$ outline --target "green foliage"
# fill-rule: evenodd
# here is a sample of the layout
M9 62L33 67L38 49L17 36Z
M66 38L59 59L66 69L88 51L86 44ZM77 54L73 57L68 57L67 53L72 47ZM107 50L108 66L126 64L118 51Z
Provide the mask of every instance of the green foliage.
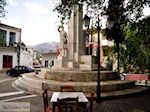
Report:
M105 69L108 70L112 71L113 70L113 66L114 60L112 57L108 56L107 63Z
M90 16L93 21L93 23L96 23L100 20L97 18L103 17L107 19L108 23L112 22L113 23L112 27L110 27L106 28L107 39L114 40L116 44L117 43L121 43L125 40L124 39L123 31L125 27L127 22L136 21L140 19L143 15L143 9L145 5L150 6L150 0L60 0L54 3L56 3L56 6L54 10L58 12L60 14L59 17L61 18L61 22L63 25L64 21L65 21L69 19L72 12L72 8L76 5L82 5L86 6L86 13Z
M0 0L0 18L5 16L6 11L5 11L4 7L6 6L6 0Z
M125 72L129 72L131 69L133 65L137 65L139 68L140 69L144 71L146 69L148 69L150 73L150 43L149 45L150 39L150 17L148 17L136 23L128 23L128 24L124 30L124 34L125 38L124 42L120 45L120 56L119 58L120 62L120 66L123 67L124 71ZM111 48L111 52L113 56L116 51L116 47L115 46ZM142 22L146 24L143 26Z
M1 46L4 42L1 31L0 33L0 44Z

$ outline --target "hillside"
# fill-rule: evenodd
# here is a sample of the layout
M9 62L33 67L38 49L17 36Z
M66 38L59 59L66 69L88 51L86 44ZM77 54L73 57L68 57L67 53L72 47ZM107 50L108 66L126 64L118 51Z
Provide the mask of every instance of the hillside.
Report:
M43 53L52 52L56 52L57 50L57 46L60 44L57 42L51 42L49 43L43 43L33 46L34 50L38 52L39 53Z

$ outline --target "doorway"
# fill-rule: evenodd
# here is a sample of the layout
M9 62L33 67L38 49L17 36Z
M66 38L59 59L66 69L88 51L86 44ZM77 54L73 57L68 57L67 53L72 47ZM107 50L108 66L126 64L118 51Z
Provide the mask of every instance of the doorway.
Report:
M12 68L13 56L3 55L3 68Z
M48 67L48 60L45 60L45 67Z

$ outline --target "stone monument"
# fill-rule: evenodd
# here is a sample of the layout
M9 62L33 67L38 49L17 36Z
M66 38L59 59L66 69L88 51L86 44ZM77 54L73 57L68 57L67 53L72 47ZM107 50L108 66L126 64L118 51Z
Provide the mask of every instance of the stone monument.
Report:
M60 52L61 50L60 54L54 62L54 67L51 68L54 69L66 69L64 70L68 69L79 68L80 59L81 53L83 53L82 49L83 47L83 38L82 21L82 12L78 10L80 8L78 7L74 7L72 13L71 18L69 22L68 29L68 36L67 34L64 30L64 28L62 26L58 28L58 30L60 34Z
M90 95L91 90L93 90L97 91L97 71L93 71L97 69L97 64L94 63L98 60L94 60L96 59L91 55L85 55L85 38L83 37L82 14L81 7L74 6L69 24L68 34L64 31L63 27L59 28L60 36L60 47L61 53L54 62L54 67L53 65L52 69L47 69L43 68L39 74L31 73L24 74L12 83L13 87L21 89L26 91L30 93L42 94L43 90L47 89L49 92L50 95L54 92L60 91L61 86L72 86L74 87L76 91L82 91L88 98ZM121 80L120 79L117 73L118 72L110 71L102 71L101 70L100 75L101 83L100 81L101 91L100 96L104 98L109 97L113 97L126 95L141 92L146 90L149 88L137 87L135 85L135 81Z
M61 52L60 55L62 57L68 57L68 39L67 32L64 31L64 27L62 26L61 25L58 29L58 30L60 34L60 46L59 44L60 52Z
M55 61L54 63L54 67L51 68L53 69L71 69L88 70L96 70L97 68L97 64L95 64L96 60L95 59L92 55L85 55L85 39L83 35L83 24L82 19L83 17L82 6L74 6L72 12L71 17L69 21L68 30L68 36L67 34L64 30L64 29L61 25L58 30L60 33L60 49L61 53ZM65 47L66 46L68 47Z

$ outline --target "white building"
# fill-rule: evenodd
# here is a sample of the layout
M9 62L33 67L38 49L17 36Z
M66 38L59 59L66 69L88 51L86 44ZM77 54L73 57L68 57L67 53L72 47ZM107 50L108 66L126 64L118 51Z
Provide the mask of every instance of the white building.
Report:
M34 52L33 54L33 49L27 47L21 43L21 29L19 28L14 27L4 24L0 23L0 70L9 69L14 67L18 65L19 63L19 65L32 66L33 64L33 58Z
M56 60L57 54L58 53L41 53L42 62L42 66L49 68L53 65L55 58Z

